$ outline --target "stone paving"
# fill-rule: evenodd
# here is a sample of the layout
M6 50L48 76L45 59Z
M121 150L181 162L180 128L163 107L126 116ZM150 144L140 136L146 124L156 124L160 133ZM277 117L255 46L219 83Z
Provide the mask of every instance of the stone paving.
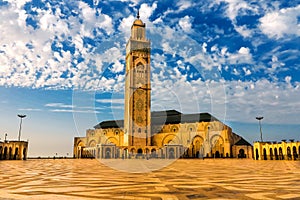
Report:
M66 199L82 199L86 200L97 199L149 199L153 200L164 199L172 200L177 199L260 199L266 200L271 199L300 199L300 161L263 161L228 159L186 160L178 160L160 169L156 168L164 160L112 160L101 162L99 160L81 159L60 159L52 160L5 161L0 161L0 200L17 199L35 199L39 200L48 199L53 199L57 200ZM145 173L132 173L135 169L140 170L141 167L148 168ZM122 171L107 166L117 165L123 167ZM157 170L151 172L151 166Z

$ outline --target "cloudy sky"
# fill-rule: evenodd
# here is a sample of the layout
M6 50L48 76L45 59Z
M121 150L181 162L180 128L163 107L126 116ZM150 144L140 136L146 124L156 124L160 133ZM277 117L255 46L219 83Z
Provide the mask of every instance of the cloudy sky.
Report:
M72 154L72 145L74 136L83 136L86 129L91 128L102 120L123 119L124 68L125 46L130 34L130 29L138 10L147 27L147 36L151 41L152 95L152 110L160 110L175 109L184 113L209 112L233 128L233 131L241 135L251 142L259 139L259 128L255 116L264 116L263 123L264 139L269 140L293 139L300 140L300 36L300 1L273 0L257 1L248 0L164 1L125 0L113 1L86 0L0 0L0 139L4 140L4 134L8 133L8 139L17 139L19 120L16 114L25 114L21 139L30 141L29 156L47 156Z

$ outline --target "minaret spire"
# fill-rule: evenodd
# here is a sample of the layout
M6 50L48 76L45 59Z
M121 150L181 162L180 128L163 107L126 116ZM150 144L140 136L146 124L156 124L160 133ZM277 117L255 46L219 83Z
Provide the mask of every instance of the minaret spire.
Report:
M137 19L139 19L140 18L139 11L138 9L137 15Z

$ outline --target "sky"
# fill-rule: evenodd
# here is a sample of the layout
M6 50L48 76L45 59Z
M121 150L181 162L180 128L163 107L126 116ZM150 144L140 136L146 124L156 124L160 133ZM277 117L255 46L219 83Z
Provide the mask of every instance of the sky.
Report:
M234 132L242 136L251 143L260 139L259 126L255 117L263 115L262 126L264 140L277 141L284 139L300 140L300 22L300 1L272 0L259 1L247 0L217 0L195 1L184 0L172 1L117 0L113 1L86 0L0 0L0 137L2 142L6 132L9 140L17 140L20 120L16 114L28 115L23 120L21 140L29 140L29 156L37 156L72 155L73 138L85 135L85 131L103 120L122 119L124 108L124 85L125 47L130 35L130 28L139 9L141 20L146 23L147 38L151 40L151 61L152 111L175 109L183 113L208 112L231 127Z

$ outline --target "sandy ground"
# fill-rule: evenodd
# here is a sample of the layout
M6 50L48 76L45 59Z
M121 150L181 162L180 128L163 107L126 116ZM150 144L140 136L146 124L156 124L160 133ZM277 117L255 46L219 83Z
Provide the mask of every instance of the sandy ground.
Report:
M300 161L262 161L230 159L188 160L107 160L104 161L87 159L50 159L48 160L6 161L0 161L0 199L35 199L39 200L48 199L53 199L57 200L64 199L84 199L88 200L97 199L194 199L300 199Z

